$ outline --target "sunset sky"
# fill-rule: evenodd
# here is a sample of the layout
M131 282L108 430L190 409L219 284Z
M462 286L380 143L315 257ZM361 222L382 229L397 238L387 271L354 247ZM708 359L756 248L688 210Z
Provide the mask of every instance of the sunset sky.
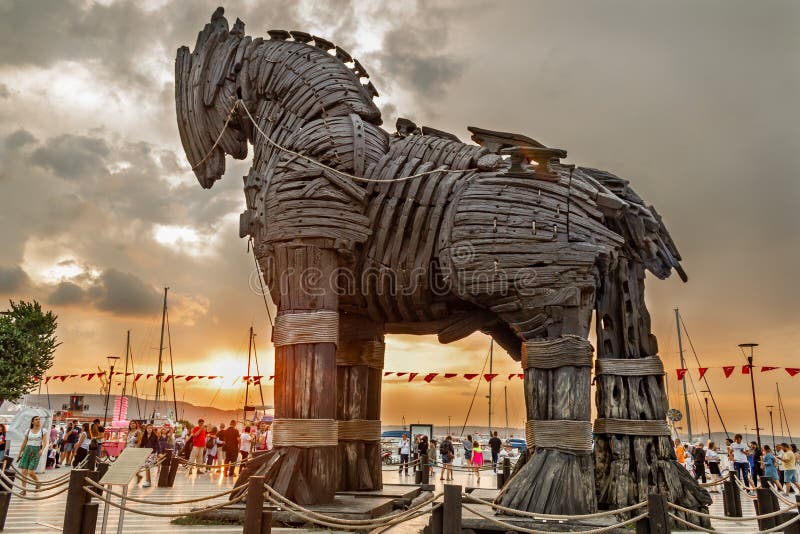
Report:
M606 169L630 180L637 192L660 212L682 254L689 281L648 279L648 302L670 381L671 404L683 410L674 378L678 352L673 309L679 307L729 426L739 431L753 426L749 379L738 372L724 380L720 366L745 364L737 343L756 341L756 365L800 367L800 287L796 281L800 258L800 105L800 3L789 1L643 1L400 2L238 1L224 3L229 22L241 17L249 35L265 36L268 29L297 29L325 37L351 52L370 71L387 130L399 116L468 138L467 125L525 134L569 152L568 162ZM247 329L253 324L263 374L271 374L273 354L265 309L244 240L238 239L238 215L245 207L241 179L250 163L229 160L225 177L211 192L200 188L183 155L175 121L173 69L176 48L193 42L219 2L25 1L0 0L0 299L39 299L58 314L60 340L53 374L94 371L111 354L124 356L125 330L131 330L137 371L155 369L163 287L170 286L171 335L176 374L246 374ZM461 378L431 383L386 381L383 422L394 424L401 420L461 424L476 385ZM386 370L424 372L479 372L490 344L487 336L477 335L445 347L433 337L389 336ZM800 434L800 379L780 370L756 375L762 426L768 425L766 404L775 404L776 381L781 385L795 434ZM232 379L213 385L181 384L177 399L231 409L243 402L242 384ZM495 383L497 420L504 420L503 387L508 386L510 423L518 427L525 416L520 380ZM51 392L98 391L98 382L50 383ZM470 423L486 421L486 384L481 385ZM497 348L494 372L517 372L520 367ZM697 398L691 398L697 428L704 428ZM697 367L685 341L690 367Z

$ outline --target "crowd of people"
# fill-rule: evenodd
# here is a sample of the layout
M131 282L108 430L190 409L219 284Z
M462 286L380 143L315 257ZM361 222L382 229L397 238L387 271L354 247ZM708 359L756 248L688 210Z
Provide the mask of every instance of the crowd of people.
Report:
M736 434L733 439L726 439L724 449L720 451L714 441L709 441L705 447L701 441L690 445L675 438L675 455L678 462L691 472L696 480L706 483L710 477L712 483L719 481L724 473L732 472L749 490L754 490L760 481L760 477L765 477L776 485L785 495L796 491L800 494L798 452L795 444L782 443L776 444L774 448L767 444L760 446L755 440L745 444L742 434ZM719 492L715 485L708 491Z
M410 458L412 451L422 455L427 455L429 472L434 475L434 466L441 465L440 481L453 481L453 464L456 454L456 449L452 436L446 436L440 443L424 434L415 436L413 445L407 434L403 434L400 440L398 451L400 460L398 469L400 474L409 475ZM481 470L484 465L484 450L480 441L469 435L460 442L463 449L464 465L470 474L474 474L479 483ZM496 472L498 463L502 457L508 455L508 448L498 436L498 432L494 431L487 444L491 453L492 468Z

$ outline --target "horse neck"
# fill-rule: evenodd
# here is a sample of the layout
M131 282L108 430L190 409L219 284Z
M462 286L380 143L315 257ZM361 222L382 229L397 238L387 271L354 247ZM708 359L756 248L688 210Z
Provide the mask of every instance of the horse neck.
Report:
M237 85L241 88L241 97L259 128L250 128L248 135L255 148L254 157L256 162L270 157L274 151L272 146L259 134L258 129L282 146L291 145L292 137L311 121L355 113L365 121L380 124L380 112L373 102L371 93L360 83L358 74L344 64L341 60L321 49L296 41L269 40L259 42L255 40L249 49L250 51L239 72Z

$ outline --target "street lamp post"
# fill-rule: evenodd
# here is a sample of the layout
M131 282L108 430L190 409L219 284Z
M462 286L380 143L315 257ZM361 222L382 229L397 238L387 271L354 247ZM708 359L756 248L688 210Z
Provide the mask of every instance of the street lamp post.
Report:
M775 450L775 434L774 430L773 411L774 405L767 405L766 407L768 408L769 412L770 420L771 424L772 444L773 450Z
M743 343L738 346L744 351L745 347L750 349L750 354L747 358L750 377L754 412L755 419L756 439L758 446L761 447L761 444L758 415L754 383L753 362L753 355L754 347L759 345L756 343Z
M710 390L702 390L703 393L705 393L704 397L705 405L705 409L707 425L708 439L710 442L712 439L711 434L710 423L709 400L708 394L710 393Z
M118 361L120 357L114 356L108 356L109 368L110 368L108 380L109 380L108 385L105 402L105 408L103 422L104 428L107 424L107 415L111 389L114 371L114 365L117 359Z

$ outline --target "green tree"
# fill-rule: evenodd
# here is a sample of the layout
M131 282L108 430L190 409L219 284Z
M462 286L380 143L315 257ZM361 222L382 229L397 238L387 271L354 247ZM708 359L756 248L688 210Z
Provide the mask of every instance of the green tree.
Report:
M53 363L55 349L60 344L55 335L57 324L57 316L50 311L43 312L39 302L11 301L9 309L0 313L0 406L6 400L15 401L38 386L39 382Z

